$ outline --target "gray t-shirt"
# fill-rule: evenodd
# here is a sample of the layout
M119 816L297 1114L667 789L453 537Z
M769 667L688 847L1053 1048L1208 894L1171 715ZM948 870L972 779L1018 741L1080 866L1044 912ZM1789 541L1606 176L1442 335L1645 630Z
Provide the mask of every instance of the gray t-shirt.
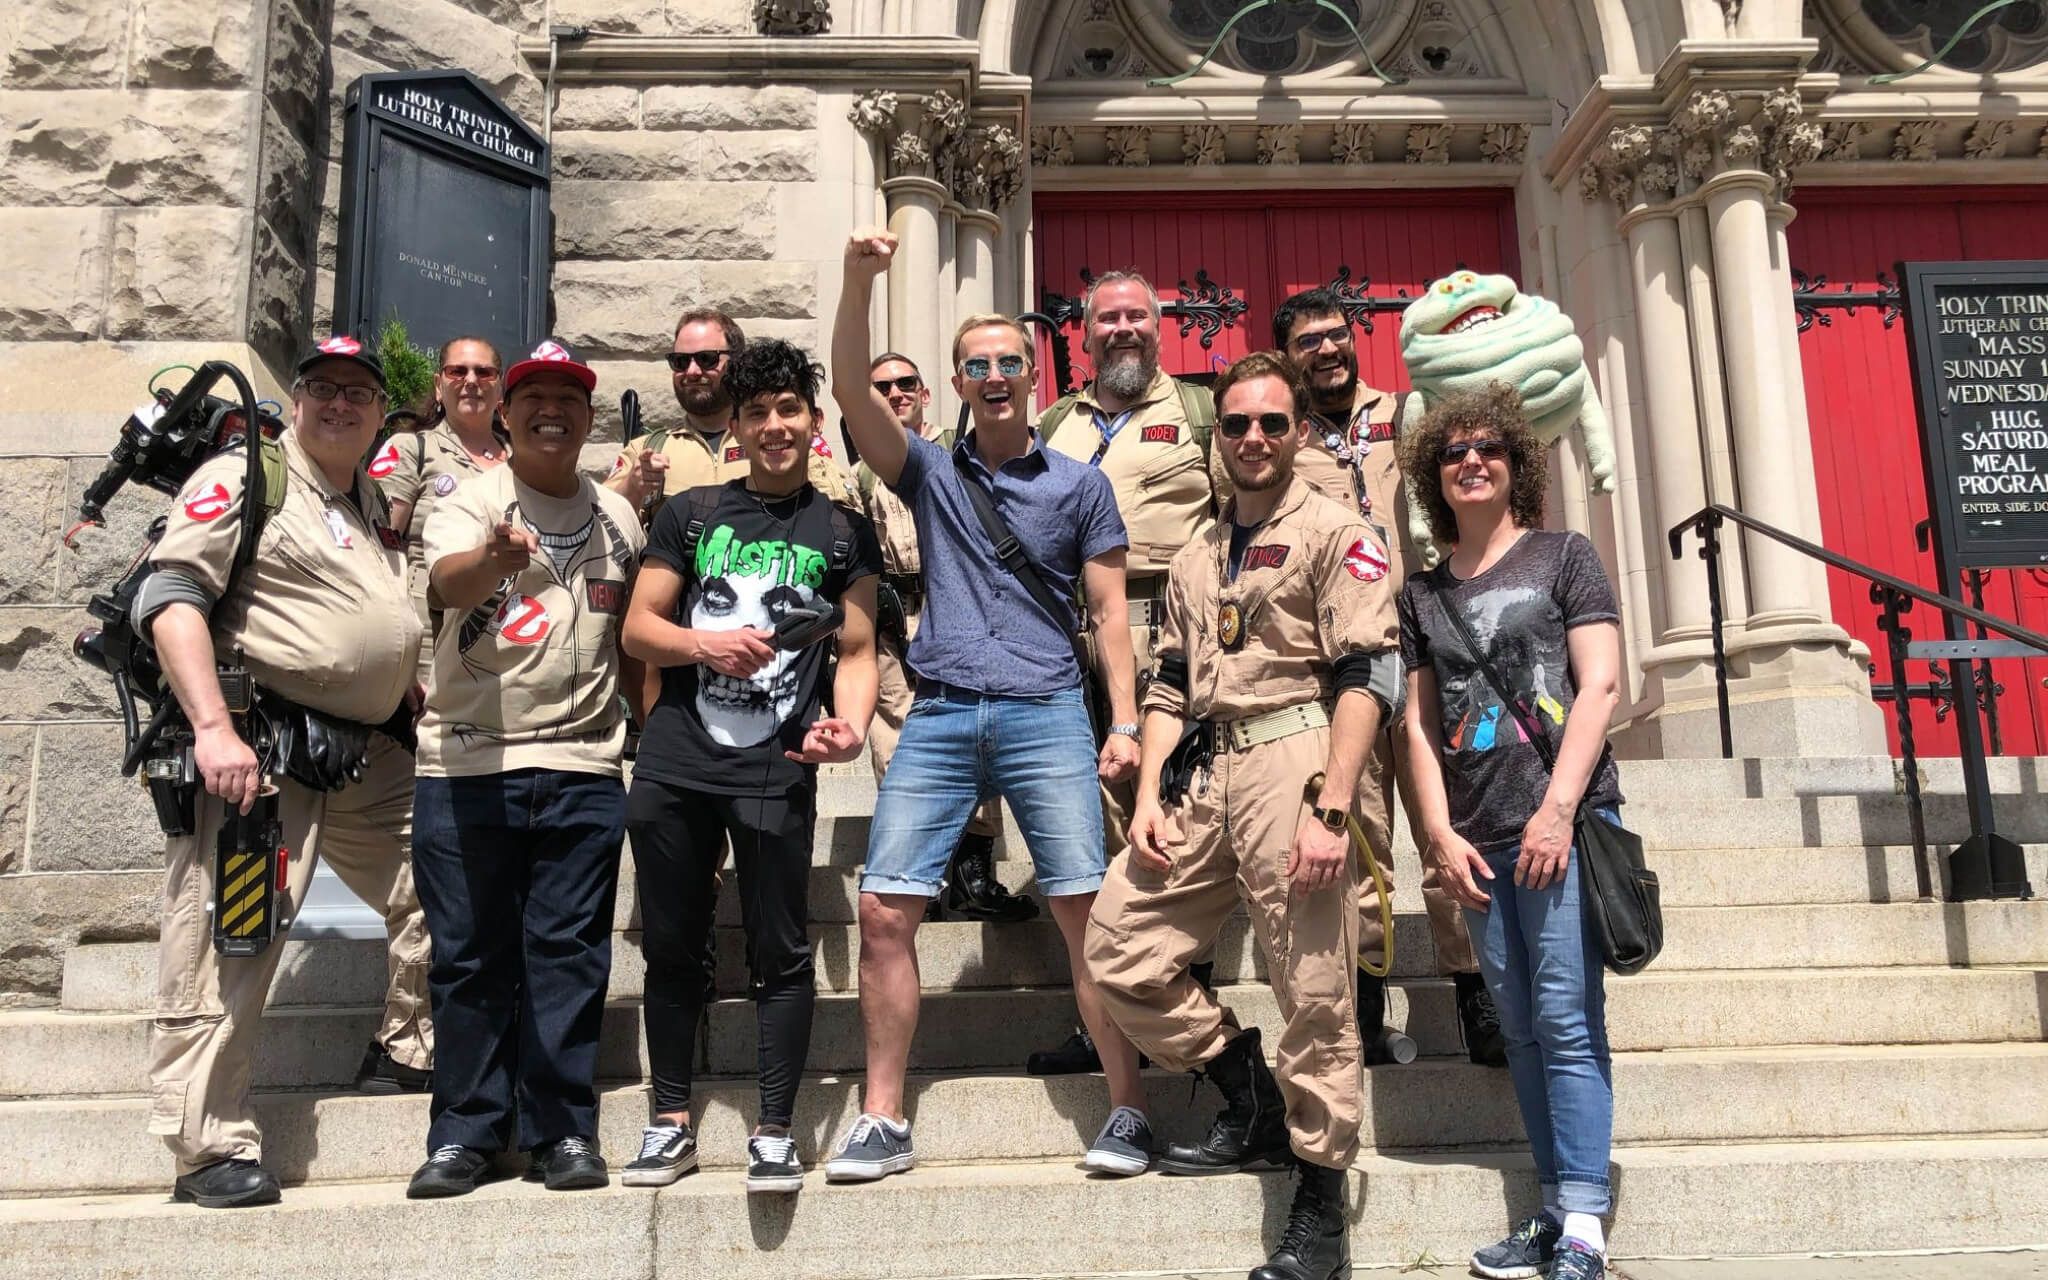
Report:
M1452 827L1478 848L1514 842L1540 807L1550 773L1496 693L1443 608L1455 606L1512 694L1558 750L1576 690L1568 659L1566 630L1579 625L1619 619L1614 594L1595 550L1581 533L1531 530L1488 570L1466 581L1453 576L1448 561L1407 581L1398 601L1404 668L1432 667L1439 693L1446 784ZM1587 809L1617 808L1623 802L1612 754L1602 754L1582 802Z

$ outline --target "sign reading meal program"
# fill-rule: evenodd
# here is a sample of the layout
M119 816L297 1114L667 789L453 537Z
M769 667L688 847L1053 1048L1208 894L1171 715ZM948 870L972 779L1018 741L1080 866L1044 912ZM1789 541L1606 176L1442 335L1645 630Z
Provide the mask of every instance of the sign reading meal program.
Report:
M1901 267L1930 505L1946 574L1969 568L2028 567L2048 564L2048 261L1907 263Z
M549 154L542 137L468 72L453 70L364 75L351 84L346 97L341 219L334 304L335 327L369 339L392 314L404 321L413 342L430 349L457 335L477 333L508 354L529 350L544 335L548 264Z

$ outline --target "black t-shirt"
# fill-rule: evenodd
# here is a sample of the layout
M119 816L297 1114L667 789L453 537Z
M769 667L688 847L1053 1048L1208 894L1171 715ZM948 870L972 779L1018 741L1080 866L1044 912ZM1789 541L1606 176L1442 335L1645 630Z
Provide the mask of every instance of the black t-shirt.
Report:
M1443 608L1454 606L1512 694L1558 750L1576 686L1569 668L1566 632L1577 625L1619 619L1614 594L1591 542L1578 533L1531 530L1491 567L1468 581L1453 577L1448 561L1408 580L1398 599L1404 669L1433 668L1439 693L1446 787L1452 828L1478 848L1515 841L1541 805L1550 773L1502 703ZM1602 754L1581 804L1587 809L1616 808L1623 802L1612 754Z
M766 631L792 608L825 607L839 600L851 582L880 572L881 554L873 526L865 516L837 507L808 484L791 497L765 500L736 479L714 489L718 495L692 558L686 551L691 491L670 498L655 516L644 554L675 569L685 581L676 622L696 630L726 630L749 626ZM777 795L805 782L814 770L784 759L783 751L799 749L806 729L817 717L830 644L822 642L776 658L747 680L730 678L701 663L665 668L661 694L641 738L634 772L664 783L723 795Z

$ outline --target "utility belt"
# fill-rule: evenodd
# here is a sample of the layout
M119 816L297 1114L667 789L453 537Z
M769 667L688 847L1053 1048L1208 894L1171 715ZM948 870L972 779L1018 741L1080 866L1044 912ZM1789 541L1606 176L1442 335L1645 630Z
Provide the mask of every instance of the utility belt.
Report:
M1320 701L1310 701L1231 721L1191 721L1184 726L1181 737L1162 769L1160 787L1161 800L1169 806L1184 799L1196 772L1208 769L1217 753L1237 753L1302 733L1327 727L1330 721L1328 708Z
M925 602L924 580L921 574L897 573L883 573L877 586L877 628L884 635L904 644L908 643L908 619L921 613Z

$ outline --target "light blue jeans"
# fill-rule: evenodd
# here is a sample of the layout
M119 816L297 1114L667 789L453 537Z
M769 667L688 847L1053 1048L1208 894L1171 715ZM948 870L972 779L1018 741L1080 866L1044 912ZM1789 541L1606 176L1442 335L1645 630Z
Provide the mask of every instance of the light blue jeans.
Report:
M952 853L976 805L998 794L1010 809L1034 861L1039 890L1048 897L1094 893L1103 882L1106 865L1101 802L1097 782L1098 751L1079 686L1041 697L987 695L921 681L878 795L861 889L864 893L936 896Z
M1541 891L1516 887L1513 877L1520 846L1512 844L1480 850L1495 878L1481 885L1493 900L1486 911L1466 908L1466 919L1506 1042L1509 1072L1546 1202L1553 1199L1563 1211L1608 1215L1612 1208L1609 1162L1613 1112L1612 1073L1604 1010L1604 971L1597 941L1585 926L1580 890L1581 857L1575 845L1563 880ZM1618 815L1609 809L1600 816L1618 825Z

